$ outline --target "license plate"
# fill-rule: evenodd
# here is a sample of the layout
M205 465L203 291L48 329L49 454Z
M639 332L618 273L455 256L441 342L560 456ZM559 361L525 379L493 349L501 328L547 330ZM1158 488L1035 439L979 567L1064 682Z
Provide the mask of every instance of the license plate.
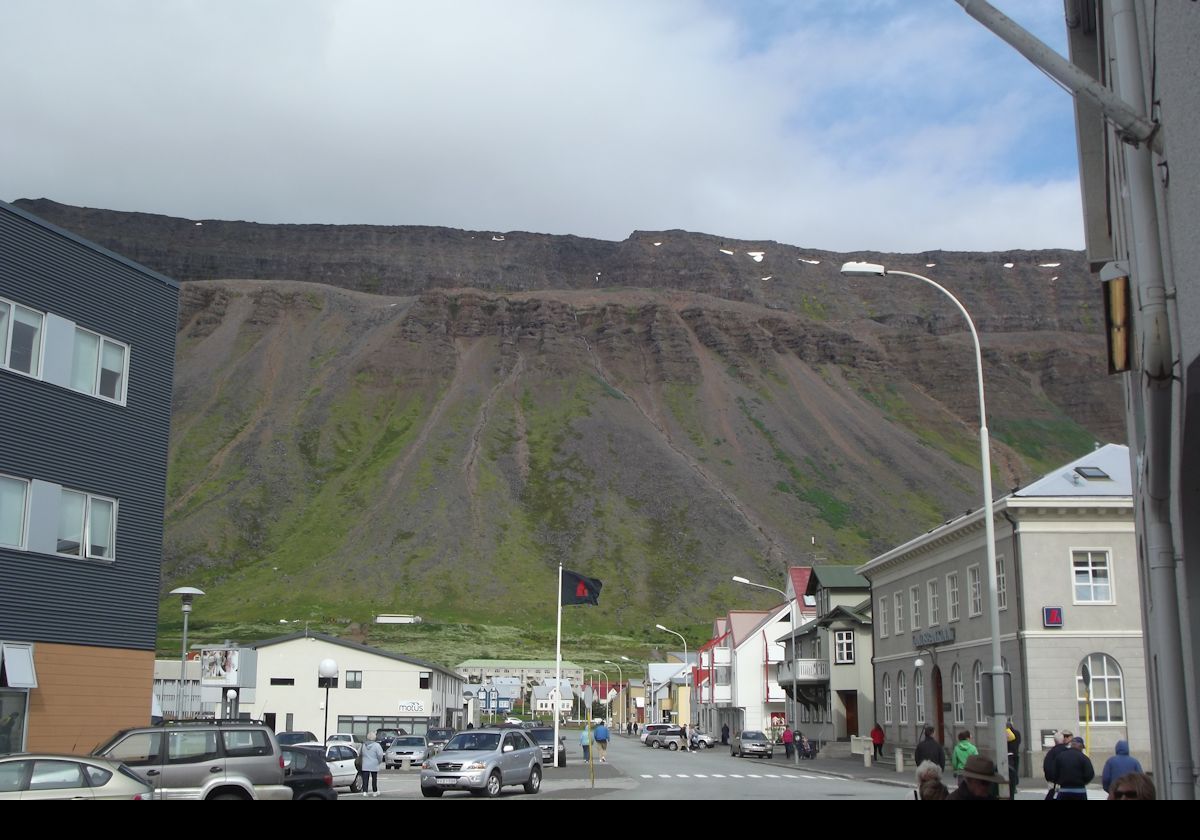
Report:
M455 786L457 783L457 779L453 778L438 778L436 781L439 786Z

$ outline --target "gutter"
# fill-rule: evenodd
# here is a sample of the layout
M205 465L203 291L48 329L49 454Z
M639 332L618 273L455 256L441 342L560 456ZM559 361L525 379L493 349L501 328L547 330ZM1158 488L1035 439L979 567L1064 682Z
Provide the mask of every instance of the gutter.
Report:
M1023 570L1021 553L1019 524L1006 509L1002 514L1010 524L1011 529L1013 581L1012 591L1015 595L1017 615L1016 639L1021 670L1021 697L1023 716L1021 722L1024 734L1022 758L1030 778L1036 779L1032 772L1034 767L1032 759L1033 754L1030 709L1030 697L1027 662L1028 662L1023 590Z

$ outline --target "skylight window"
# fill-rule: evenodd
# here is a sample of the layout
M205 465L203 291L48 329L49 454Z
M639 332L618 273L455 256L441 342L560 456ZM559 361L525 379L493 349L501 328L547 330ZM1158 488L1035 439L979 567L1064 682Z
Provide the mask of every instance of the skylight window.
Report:
M1081 476L1086 479L1093 480L1112 480L1109 475L1099 468L1095 467L1081 466L1083 467L1076 467L1075 471Z

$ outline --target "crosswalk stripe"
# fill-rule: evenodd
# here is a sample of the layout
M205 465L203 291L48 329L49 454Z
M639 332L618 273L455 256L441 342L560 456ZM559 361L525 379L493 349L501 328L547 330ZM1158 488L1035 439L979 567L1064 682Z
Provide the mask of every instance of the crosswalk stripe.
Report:
M758 779L763 777L757 774L747 774L749 778Z
M767 778L780 778L780 776L776 774L765 774L766 779Z
M708 778L708 776L704 774L694 774L694 778L702 779L704 778Z
M712 778L725 778L727 777L723 774L712 774Z
M661 778L668 779L672 778L671 774L658 774L660 779Z
M645 779L650 779L654 778L653 774L641 774L641 777Z

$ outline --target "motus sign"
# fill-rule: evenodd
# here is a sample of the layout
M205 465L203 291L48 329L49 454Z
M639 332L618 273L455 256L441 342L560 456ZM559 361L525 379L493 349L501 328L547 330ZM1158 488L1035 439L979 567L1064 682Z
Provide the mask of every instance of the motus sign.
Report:
M407 701L399 701L399 712L420 713L424 712L424 707L422 701L411 700Z

